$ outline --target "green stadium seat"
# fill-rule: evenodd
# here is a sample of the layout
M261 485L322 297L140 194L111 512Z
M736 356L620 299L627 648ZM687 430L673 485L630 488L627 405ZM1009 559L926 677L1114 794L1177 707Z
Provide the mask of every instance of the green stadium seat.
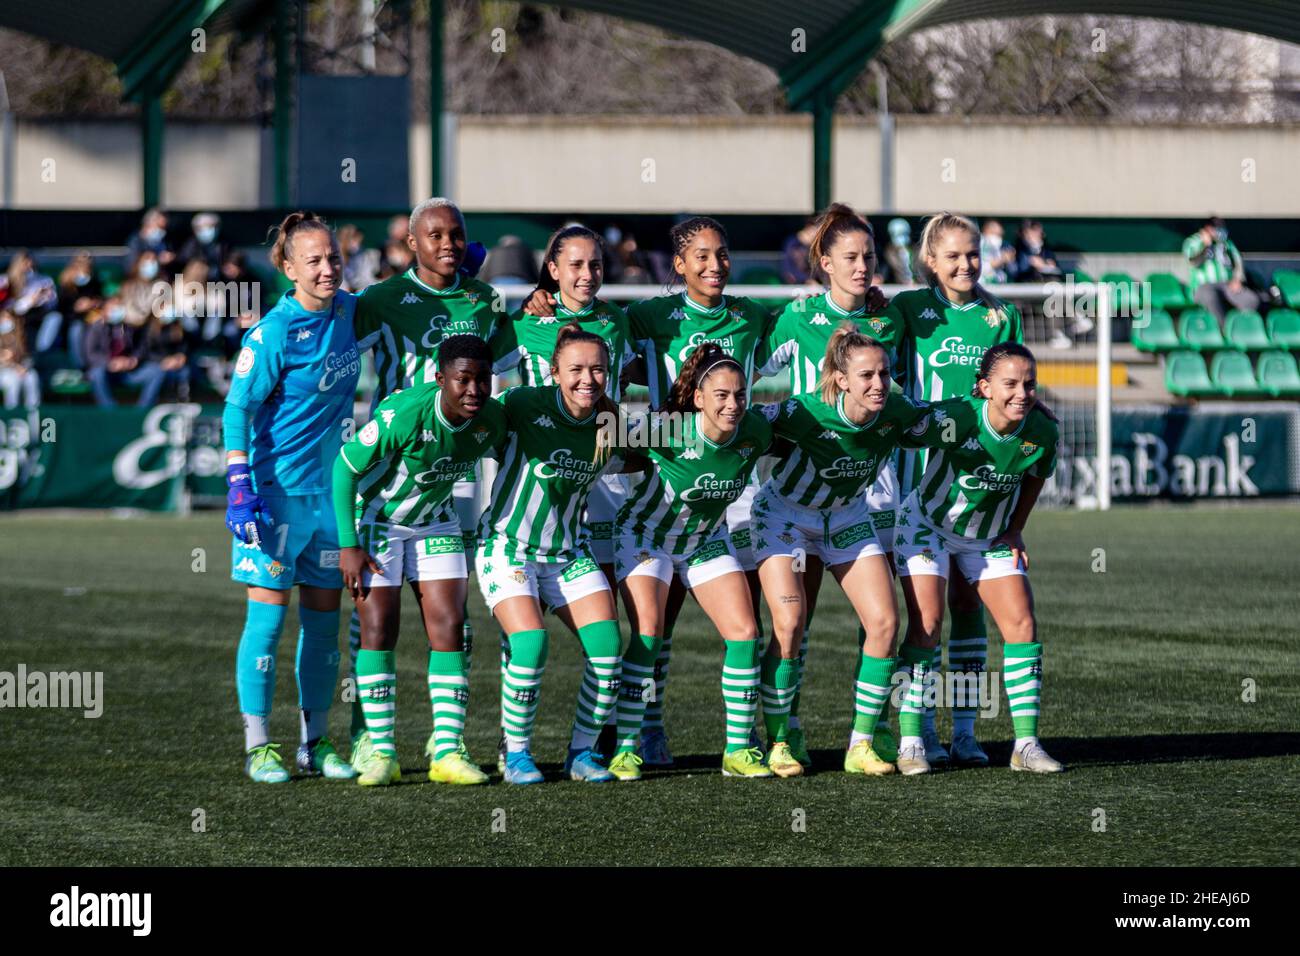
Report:
M1131 330L1131 342L1140 352L1164 352L1179 349L1181 345L1171 315L1163 309L1153 309L1148 317L1149 321L1144 326L1135 321Z
M1267 315L1267 329L1273 347L1294 350L1300 350L1300 313L1292 309L1274 309Z
M1209 377L1203 357L1197 353L1188 351L1174 351L1167 356L1165 371L1165 382L1167 390L1174 395L1185 396L1212 395L1217 391Z
M1273 276L1273 282L1277 285L1286 304L1293 308L1300 308L1300 271L1290 270L1276 270Z
M1216 318L1203 308L1195 307L1183 313L1179 321L1179 338L1184 347L1200 351L1215 351L1225 348L1226 344Z
M1258 312L1251 310L1233 310L1228 313L1225 323L1225 337L1228 347L1244 351L1259 351L1273 347L1268 336L1263 319Z
M1093 283L1098 280L1082 269L1076 268L1069 271L1069 274L1072 275L1075 283Z
M1217 390L1227 396L1251 396L1260 395L1262 391L1255 377L1254 369L1248 357L1240 351L1224 351L1216 354L1211 362L1210 378Z
M1150 273L1146 280L1150 284L1151 298L1150 306L1157 309L1178 310L1189 307L1192 303L1182 283L1173 275L1169 273Z
M1133 315L1141 305L1141 287L1132 276L1123 272L1112 271L1102 275L1100 281L1110 286L1112 293L1112 301L1117 311L1126 315Z
M1261 353L1257 366L1257 378L1261 389L1268 394L1277 397L1300 397L1300 374L1295 357L1285 351L1275 350Z

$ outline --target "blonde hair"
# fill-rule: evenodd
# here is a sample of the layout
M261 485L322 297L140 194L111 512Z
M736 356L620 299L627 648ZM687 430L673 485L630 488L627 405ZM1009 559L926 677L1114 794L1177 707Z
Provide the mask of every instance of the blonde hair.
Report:
M286 216L275 230L275 237L270 254L271 261L278 271L283 272L285 262L292 258L292 246L293 238L296 233L308 231L323 231L333 238L333 231L327 223L313 212L296 211Z
M970 218L944 211L929 217L925 222L920 236L917 268L924 282L933 289L938 283L938 279L928 263L928 259L937 257L937 246L941 237L949 231L958 230L967 232L978 244L981 233L976 223ZM995 296L977 281L974 289L977 300L991 309L1003 319L1007 318L1002 300Z
M827 346L819 381L819 393L822 401L828 405L834 405L841 390L835 380L836 373L847 373L851 354L858 349L867 348L879 349L888 358L888 352L880 342L862 333L858 327L851 322L845 321L839 324L832 334Z
M605 358L607 375L613 374L609 343L599 335L583 329L578 321L572 321L558 329L554 350L550 358L552 370L559 368L559 356L568 345L580 343L596 344L601 348ZM593 462L597 464L604 462L610 455L615 436L602 427L598 430ZM611 399L606 391L599 396L596 403L596 412L615 416L616 421L620 413L620 406Z

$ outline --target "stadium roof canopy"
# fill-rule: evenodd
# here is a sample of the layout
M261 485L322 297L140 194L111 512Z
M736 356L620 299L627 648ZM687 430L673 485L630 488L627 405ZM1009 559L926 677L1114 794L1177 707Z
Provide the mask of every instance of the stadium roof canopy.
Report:
M577 8L644 23L720 46L768 66L778 73L791 107L814 114L814 195L819 206L829 199L832 115L836 97L853 82L884 43L907 33L936 25L976 19L1085 14L1148 17L1190 22L1260 34L1300 44L1300 4L1293 0L1255 0L1249 3L1225 3L1221 0L1011 0L807 0L798 6L786 0L645 0L557 0L548 5ZM127 98L141 100L145 148L145 202L155 203L160 185L162 121L160 97L192 51L193 30L201 26L210 31L272 29L276 42L276 88L277 196L287 195L287 182L290 12L301 0L96 0L44 0L0 5L0 25L98 54L115 63ZM414 0L432 6L431 54L441 56L443 0ZM435 188L439 185L440 122L431 122ZM441 112L441 71L431 71L431 112Z

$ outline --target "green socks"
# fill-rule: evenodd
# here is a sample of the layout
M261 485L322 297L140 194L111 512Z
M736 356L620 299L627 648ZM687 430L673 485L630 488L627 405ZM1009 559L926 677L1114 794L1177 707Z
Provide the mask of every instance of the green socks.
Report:
M721 683L726 720L726 752L748 749L757 707L760 672L757 640L744 641L724 641L725 651Z
M979 675L986 668L988 638L984 612L981 606L971 612L953 612L951 624L948 657L948 671ZM952 701L953 736L972 735L978 707L976 700L964 699Z
M654 678L655 663L660 647L660 638L648 635L633 635L628 647L622 658L620 688L616 708L616 716L619 753L635 750L646 710L648 698L653 698L656 685Z
M447 652L431 651L428 664L428 687L434 730L434 759L438 760L459 749L462 740L469 694L467 655L462 651Z
M1042 643L1004 643L1004 680L1014 730L1017 740L1036 737L1040 702L1042 665Z
M663 704L672 647L672 627L667 627L660 642L658 654L654 664L655 691L654 698L647 702L643 724L644 728L663 728Z
M790 706L799 684L799 659L783 659L770 651L762 658L760 691L763 705L765 727L771 742L784 742L788 735Z
M904 690L899 711L899 737L921 737L925 708L923 702L924 689L930 678L934 650L919 648L906 643L901 647L896 678Z
M370 733L375 752L396 757L394 739L396 690L395 651L379 651L360 649L357 654L356 667L359 700L364 714L366 728Z
M861 654L855 686L853 732L869 738L873 735L879 716L889 696L891 688L891 678L895 668L895 658L876 658Z
M597 621L578 629L578 637L586 654L586 663L579 691L571 742L571 749L588 749L595 745L601 730L616 705L619 685L621 637L618 621Z
M528 750L538 706L540 687L548 650L548 636L545 629L519 631L507 638L509 655L504 667L501 695L501 708L502 726L508 750L514 752Z

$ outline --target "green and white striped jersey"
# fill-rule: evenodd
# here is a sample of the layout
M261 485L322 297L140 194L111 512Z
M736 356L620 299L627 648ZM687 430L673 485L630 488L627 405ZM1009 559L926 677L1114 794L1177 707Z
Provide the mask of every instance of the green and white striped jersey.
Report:
M517 367L523 385L534 387L553 385L550 362L553 354L559 329L575 320L583 330L599 335L608 343L611 365L608 374L606 393L615 401L619 401L620 387L619 380L623 369L635 356L632 350L627 316L620 308L597 298L583 310L572 311L559 304L555 316L546 317L532 316L520 310L498 325L490 341L494 362L494 372L498 374Z
M629 306L627 313L636 351L644 356L651 409L660 409L667 398L683 364L698 345L713 341L742 365L748 385L755 380L757 354L765 340L771 321L768 310L748 298L725 296L719 306L709 309L692 300L686 292L639 301Z
M491 491L491 503L481 519L479 533L480 547L491 550L500 542L510 560L555 563L573 560L588 534L582 522L588 492L601 473L618 459L595 460L600 415L596 412L581 422L573 418L564 407L558 386L531 387L521 386L507 390L501 397L507 419L508 439L499 458L500 466Z
M382 400L397 390L435 382L438 349L443 339L458 334L474 334L488 341L498 318L504 319L503 305L493 287L476 279L461 275L453 286L446 290L437 290L421 281L412 269L364 289L358 298L354 326L360 352L373 348L378 384L372 405L372 413Z
M889 460L904 434L926 415L927 410L898 392L890 392L881 411L862 425L855 425L844 415L842 394L833 405L827 405L817 393L808 393L774 404L759 407L772 424L774 435L792 442L795 448L775 469L769 483L787 502L807 508L828 509L847 505L873 483L881 466Z
M477 416L453 428L441 410L442 389L435 385L417 385L386 398L377 408L375 418L341 448L342 459L358 477L355 516L358 524L387 523L419 528L456 516L450 500L454 482L472 477L476 462L506 439L506 416L504 407L497 400L488 400Z
M864 334L880 342L889 354L893 375L897 377L897 359L902 331L901 323L888 310L878 315L868 315L863 308L849 312L836 305L827 292L810 298L792 301L777 318L768 333L760 362L760 375L774 375L782 368L789 367L791 395L798 396L815 392L819 389L819 378L831 336L841 321L853 321Z
M719 445L711 441L701 432L699 412L685 419L684 428L668 428L669 416L656 416L665 427L657 428L645 423L647 433L663 439L643 451L650 464L641 476L628 501L621 507L616 524L621 533L646 534L654 545L676 555L688 554L706 541L725 519L727 507L741 495L760 456L767 452L772 442L772 427L763 415L747 409L730 439Z
M917 489L923 519L941 532L961 539L990 539L1005 532L1019 497L1024 475L1047 479L1055 472L1058 438L1058 426L1036 406L1016 430L1007 435L1000 435L989 425L986 398L962 397L934 404L923 422L905 437L905 445L930 447L929 461Z

